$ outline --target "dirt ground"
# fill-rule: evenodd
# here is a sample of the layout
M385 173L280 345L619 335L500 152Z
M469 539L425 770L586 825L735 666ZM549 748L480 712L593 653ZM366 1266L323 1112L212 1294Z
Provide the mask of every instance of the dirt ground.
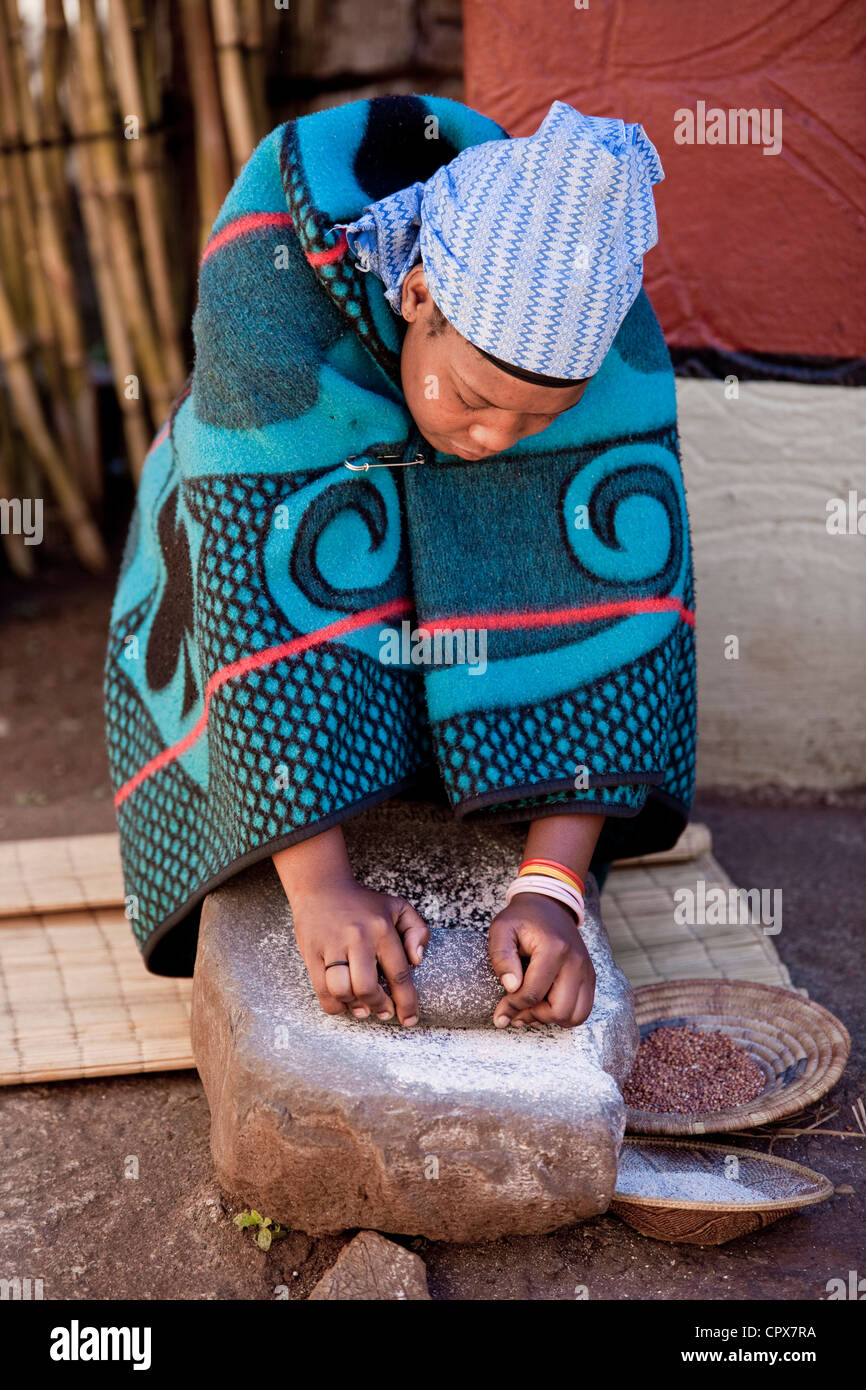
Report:
M823 1299L828 1279L866 1273L863 1234L865 1137L856 1137L851 1104L866 1093L865 1001L862 983L862 932L866 894L863 796L836 797L837 804L769 794L748 801L701 795L694 814L711 825L716 855L738 884L781 887L785 917L776 943L796 983L839 1015L855 1039L849 1068L831 1096L829 1128L852 1131L847 1139L816 1136L774 1142L774 1152L828 1174L838 1191L827 1203L758 1234L717 1248L679 1247L642 1238L612 1215L542 1236L467 1246L406 1240L426 1260L432 1297L445 1300L697 1299ZM273 1299L281 1285L302 1299L333 1261L347 1236L313 1241L296 1232L264 1253L233 1225L213 1179L208 1146L208 1110L197 1074L186 1072L9 1088L0 1093L2 1164L0 1180L0 1276L42 1277L48 1299ZM0 680L0 840L92 832L114 828L101 720L101 672L111 584L49 570L35 588L5 593Z

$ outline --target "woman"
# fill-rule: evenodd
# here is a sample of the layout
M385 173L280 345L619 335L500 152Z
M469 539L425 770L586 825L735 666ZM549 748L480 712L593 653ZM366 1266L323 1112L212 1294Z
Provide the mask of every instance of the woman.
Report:
M278 128L260 144L227 197L201 262L192 380L148 456L114 606L106 679L109 743L131 920L149 970L191 974L200 906L205 893L254 860L271 855L290 899L299 945L325 1012L418 1021L412 974L428 928L407 900L373 891L353 878L340 823L434 772L459 817L530 822L525 859L489 932L491 961L507 992L493 1016L499 1026L582 1023L592 1008L594 973L579 932L589 867L672 845L685 825L693 789L695 728L693 579L670 358L642 285L642 256L657 240L652 186L664 176L655 150L640 127L584 115L556 101L535 135L518 140L463 104L432 97L384 97L323 111Z

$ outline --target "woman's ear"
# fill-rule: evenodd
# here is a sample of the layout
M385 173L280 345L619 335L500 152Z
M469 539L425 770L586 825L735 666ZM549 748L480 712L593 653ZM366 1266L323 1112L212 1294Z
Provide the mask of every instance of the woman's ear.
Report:
M417 317L419 311L424 304L432 299L427 285L422 262L418 261L407 274L403 282L401 293L401 313L404 319L411 322Z

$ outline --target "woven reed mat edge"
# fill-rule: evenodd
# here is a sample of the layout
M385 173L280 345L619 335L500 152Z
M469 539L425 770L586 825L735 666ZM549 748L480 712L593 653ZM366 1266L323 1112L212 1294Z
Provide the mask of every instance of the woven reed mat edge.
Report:
M124 905L124 892L118 836L115 831L98 834L0 842L0 919L35 914L70 911L85 907L102 908ZM670 850L615 862L616 869L632 869L654 864L687 862L712 849L709 827L699 822L687 825L676 844Z

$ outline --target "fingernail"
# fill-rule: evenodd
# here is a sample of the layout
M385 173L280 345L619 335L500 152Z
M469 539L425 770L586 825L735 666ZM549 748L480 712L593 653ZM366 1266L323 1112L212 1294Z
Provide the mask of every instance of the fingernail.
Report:
M420 964L423 957L424 951L424 947L418 947L416 954L416 964Z
M516 1028L520 1028L524 1027L524 1020L519 1019L515 1019L512 1026Z
M385 1021L390 1020L393 1016L393 1014L389 1012L382 1012L377 1014L378 1019Z
M500 1016L494 1020L495 1025L498 1029L507 1026L508 1026L509 1021L506 1016Z
M417 1016L413 1015L408 1017L404 1021L404 1026L409 1027L413 1026L418 1022Z
M369 1014L369 1010L365 1007L360 1007L352 1010L354 1016L358 1018L366 1018Z
M510 973L507 973L501 977L501 982L506 991L510 992L517 988L518 980L516 976Z

